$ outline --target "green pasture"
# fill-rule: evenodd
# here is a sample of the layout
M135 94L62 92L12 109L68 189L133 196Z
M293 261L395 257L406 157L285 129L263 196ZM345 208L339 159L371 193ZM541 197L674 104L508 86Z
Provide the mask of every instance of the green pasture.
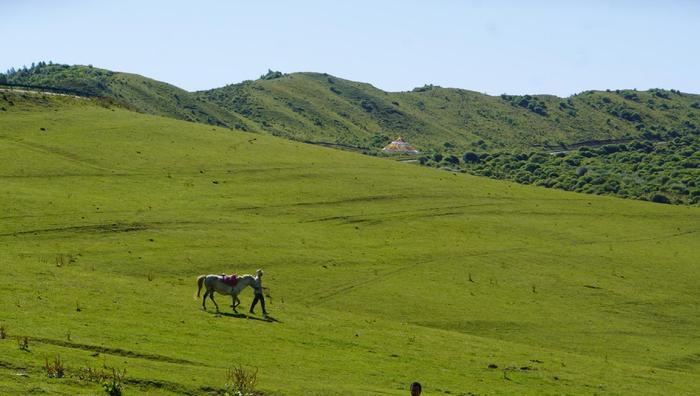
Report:
M79 379L76 373L87 367L126 369L125 394L220 394L229 368L239 365L258 372L258 389L268 395L407 395L410 382L421 381L425 395L700 394L700 287L700 209L569 193L436 170L254 134L136 113L79 98L4 93L0 104L0 196L0 324L6 336L0 340L0 394L102 394L101 385ZM271 316L231 314L227 297L216 296L224 314L201 310L201 300L193 299L198 274L251 273L262 267L272 296L267 302ZM65 378L47 378L43 363L59 354L68 370ZM248 289L241 296L245 313L253 297ZM18 347L26 336L28 351Z

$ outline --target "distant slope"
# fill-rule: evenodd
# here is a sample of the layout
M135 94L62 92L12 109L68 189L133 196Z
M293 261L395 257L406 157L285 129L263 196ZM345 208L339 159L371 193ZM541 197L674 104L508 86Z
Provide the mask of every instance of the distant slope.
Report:
M496 97L465 90L427 86L410 92L388 93L367 84L354 82L319 73L294 73L276 78L245 82L198 93L204 98L256 121L268 132L299 140L319 140L375 148L400 135L421 148L442 150L446 147L461 150L476 146L485 149L548 146L553 147L587 141L638 137L644 134L664 134L671 131L691 128L694 121L693 107L698 105L700 96L665 90L598 92L586 92L566 98L544 95L506 96Z
M648 139L664 138L669 133L690 131L700 127L700 95L657 89L644 92L631 90L613 91L588 91L565 99L549 95L491 96L471 91L427 85L409 92L386 92L367 84L318 73L269 73L260 79L209 90L191 93L171 85L134 74L113 72L86 66L49 65L42 63L1 77L11 83L34 84L74 89L111 98L137 111L180 119L247 130L264 131L271 134L301 141L324 142L375 150L400 135L424 151L449 151L461 155L465 150L534 149L598 141L641 138Z
M109 98L133 110L145 113L170 117L183 120L247 130L253 127L251 123L243 117L225 110L214 103L202 101L188 92L172 85L134 74L115 72L90 66L49 64L40 63L32 68L25 70L20 70L8 75L5 79L8 83L62 88Z

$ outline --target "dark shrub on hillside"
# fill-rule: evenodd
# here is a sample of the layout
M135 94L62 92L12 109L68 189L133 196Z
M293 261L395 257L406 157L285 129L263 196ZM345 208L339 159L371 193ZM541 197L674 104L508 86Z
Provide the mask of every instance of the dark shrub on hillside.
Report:
M638 96L635 92L626 92L622 95L625 99L637 102L641 101L640 100Z
M377 105L372 101L368 100L362 100L361 103L361 107L367 112L371 112L377 109Z
M462 158L465 163L476 163L480 162L480 158L479 155L473 152L466 152L463 156Z
M279 71L273 71L270 69L267 70L269 71L265 74L260 76L260 79L265 80L270 80L282 77L283 75L283 73Z
M670 97L669 93L663 90L659 89L651 89L653 90L649 90L656 96L660 98L666 99L670 99Z
M437 153L433 155L433 160L437 162L438 162L442 161L443 157L443 155L439 153Z
M549 157L545 154L536 153L532 155L531 154L529 161L533 163L537 163L541 164L547 162L548 158Z
M532 173L539 169L540 167L538 164L534 163L528 163L525 167L524 169Z
M429 91L437 87L439 87L432 84L426 84L422 87L417 87L412 90L414 92L424 92Z
M696 109L700 109L700 102L693 102L691 105L691 107Z
M653 132L648 130L646 130L640 135L644 138L650 140L659 140L661 139L661 135L658 133Z
M653 195L652 195L650 199L653 202L666 204L670 204L671 202L669 198L662 194L658 193Z
M377 134L373 136L372 137L370 141L370 146L373 147L382 147L391 142L391 140L388 136L381 134Z
M459 162L460 162L458 157L454 155L450 155L444 158L445 163L446 162L454 165L459 164Z
M564 162L567 164L571 166L578 166L580 163L580 158L576 157L569 157L564 160Z
M601 147L599 151L602 154L610 154L615 153L620 151L620 147L617 145L605 145Z
M641 122L642 120L641 115L633 111L625 110L623 110L619 115L619 117L631 122Z

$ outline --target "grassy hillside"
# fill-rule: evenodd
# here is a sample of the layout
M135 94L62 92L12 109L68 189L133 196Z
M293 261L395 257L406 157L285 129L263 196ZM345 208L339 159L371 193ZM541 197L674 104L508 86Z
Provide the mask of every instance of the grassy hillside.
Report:
M389 93L366 84L349 81L325 74L309 73L294 73L276 78L251 81L202 92L203 97L232 111L257 121L267 132L299 140L324 141L378 149L392 138L401 135L424 151L449 149L455 151L477 148L482 149L555 147L594 140L633 138L643 136L664 136L668 133L696 127L700 96L665 90L598 92L587 92L567 98L546 95L506 96L494 97L466 90L427 86L408 92Z
M246 130L253 125L244 118L227 111L214 104L199 100L187 91L169 84L134 74L115 72L90 66L50 64L46 64L42 62L28 69L21 69L4 77L5 81L12 84L22 84L45 87L52 87L72 90L84 94L109 98L130 109L144 113L172 117L178 119Z
M696 129L700 108L700 95L658 89L642 92L627 90L610 92L588 91L565 99L547 95L491 96L471 91L427 85L409 92L386 92L365 83L349 81L326 74L270 72L259 79L191 94L174 86L137 75L113 72L88 66L71 66L40 63L28 69L21 69L0 77L10 83L60 87L108 97L136 111L245 130L263 131L295 140L330 143L375 151L397 136L403 136L423 151L450 151L462 153L466 150L525 149L555 148L575 144L615 139L664 138L669 134Z
M480 395L515 394L697 394L700 390L698 293L700 209L575 194L439 171L269 137L135 113L78 98L4 93L0 121L0 172L0 331L0 394L97 394L102 387L80 375L89 367L127 369L124 390L128 394L217 394L224 386L228 367L259 368L259 389L270 395L331 395L406 394L410 381L422 381L425 394ZM262 266L274 299L268 302L272 317L215 315L192 299L197 274L229 272L250 273ZM59 354L67 369L65 378L48 378L42 366ZM249 290L241 296L245 306L253 299ZM27 350L18 348L26 336ZM223 308L228 300L217 298Z

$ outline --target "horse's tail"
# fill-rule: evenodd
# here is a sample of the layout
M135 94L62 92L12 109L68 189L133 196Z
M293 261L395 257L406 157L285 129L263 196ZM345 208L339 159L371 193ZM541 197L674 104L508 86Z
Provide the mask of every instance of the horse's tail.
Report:
M202 275L197 278L198 289L197 292L195 299L198 298L199 298L201 291L202 286L206 277L206 275Z

